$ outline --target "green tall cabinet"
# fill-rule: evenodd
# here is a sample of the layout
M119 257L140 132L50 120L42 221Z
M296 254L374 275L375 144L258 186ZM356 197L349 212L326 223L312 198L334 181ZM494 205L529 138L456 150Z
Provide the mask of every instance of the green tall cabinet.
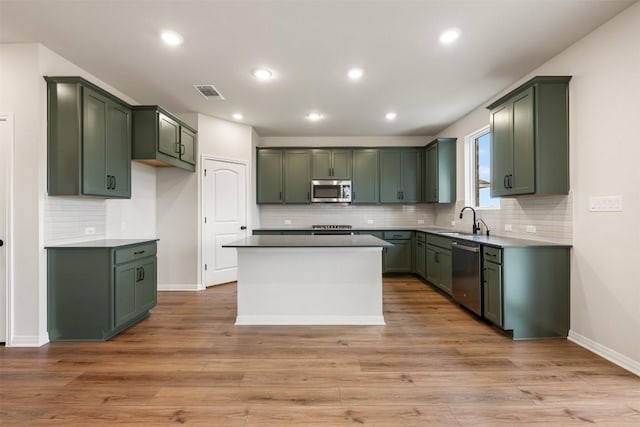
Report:
M374 204L379 202L379 171L378 167L379 159L379 154L377 149L355 149L353 153L352 192L352 203L357 204Z
M48 176L47 187L49 196L66 196L70 195L112 198L131 198L131 109L128 104L80 77L44 77L47 82L48 106Z
M148 316L149 310L155 306L157 301L157 273L156 240L134 240L108 239L88 242L51 246L47 247L48 289L48 333L51 341L102 341L110 338Z
M491 197L522 195L527 194L568 194L569 188L568 91L570 76L540 76L532 79L488 106L490 114L492 158L491 163Z
M380 179L380 203L415 203L420 201L421 191L421 164L420 155L421 151L417 149L407 150L384 149L380 151L379 167Z
M432 141L426 146L425 155L425 170L424 201L428 203L454 203L456 199L456 138L439 138Z

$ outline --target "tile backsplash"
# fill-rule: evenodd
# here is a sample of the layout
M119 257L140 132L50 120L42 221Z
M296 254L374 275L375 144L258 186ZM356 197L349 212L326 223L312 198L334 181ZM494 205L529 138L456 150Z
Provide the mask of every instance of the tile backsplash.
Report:
M311 205L260 205L260 228L285 228L308 227L315 224L342 224L360 228L367 227L391 227L395 226L406 227L416 227L433 224L435 220L433 207L429 205L351 205L329 204L315 204Z
M107 212L105 199L98 199L71 197L45 197L44 214L45 228L45 244L50 244L83 241L93 240L106 238L107 230ZM89 234L85 233L85 228L94 228L95 234Z
M465 205L463 201L459 201L454 204L425 205L337 205L329 204L307 205L260 205L260 228L291 228L308 227L315 224L345 224L360 228L373 227L438 227L471 233L472 213L466 210L463 220L459 218L459 212ZM511 198L501 198L501 209L477 210L477 216L486 222L493 235L534 240L540 240L571 244L573 231L572 218L572 194L564 196L538 196ZM535 226L535 233L527 232L527 226ZM504 230L506 225L511 225L511 231ZM455 220L455 225L450 224Z

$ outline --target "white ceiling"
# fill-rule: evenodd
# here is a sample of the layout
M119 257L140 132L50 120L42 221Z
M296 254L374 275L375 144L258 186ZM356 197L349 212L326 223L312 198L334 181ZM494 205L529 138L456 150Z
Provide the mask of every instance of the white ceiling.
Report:
M173 112L198 112L229 120L233 112L243 112L245 123L254 126L261 136L434 135L632 4L635 0L466 0L441 0L419 1L397 0L202 1L84 0L0 0L0 43L39 42L143 104L158 104ZM162 29L172 29L184 36L184 44L174 49L163 44L158 37ZM191 85L212 83L227 99L206 101ZM454 26L463 30L460 39L453 46L443 46L437 41L441 30ZM257 82L251 75L251 70L264 65L275 71L275 79L268 83ZM358 83L349 82L345 74L351 66L363 67L366 75ZM314 109L326 115L323 121L312 124L303 117ZM393 109L398 115L396 122L387 122L383 115Z

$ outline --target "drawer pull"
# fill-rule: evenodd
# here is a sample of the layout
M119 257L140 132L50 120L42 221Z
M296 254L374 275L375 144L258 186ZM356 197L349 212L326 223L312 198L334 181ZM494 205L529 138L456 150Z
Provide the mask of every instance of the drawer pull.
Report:
M134 255L139 255L145 253L145 250L140 251L134 252Z

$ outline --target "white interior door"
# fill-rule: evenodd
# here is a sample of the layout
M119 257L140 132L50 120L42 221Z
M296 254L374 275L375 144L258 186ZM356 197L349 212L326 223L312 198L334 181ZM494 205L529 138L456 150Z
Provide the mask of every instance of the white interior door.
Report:
M0 240L1 244L0 249L0 342L6 342L7 338L7 315L8 311L7 298L7 290L9 274L9 223L9 187L11 168L11 147L13 140L12 123L12 119L9 115L0 114Z
M204 180L204 262L205 266L204 277L204 285L208 286L230 282L237 280L237 256L235 248L221 248L224 244L246 237L247 212L246 199L247 189L246 164L228 161L205 159L204 164L205 173Z

